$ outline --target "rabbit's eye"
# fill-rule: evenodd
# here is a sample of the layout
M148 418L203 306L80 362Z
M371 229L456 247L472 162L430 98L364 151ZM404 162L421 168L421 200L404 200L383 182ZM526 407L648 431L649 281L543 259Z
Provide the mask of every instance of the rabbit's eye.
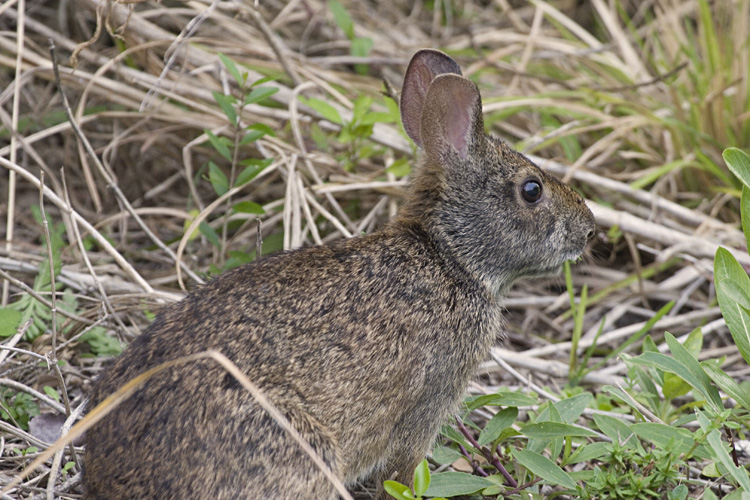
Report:
M540 199L542 194L542 188L541 183L535 180L528 180L523 183L521 187L521 194L524 200L529 203L534 203Z

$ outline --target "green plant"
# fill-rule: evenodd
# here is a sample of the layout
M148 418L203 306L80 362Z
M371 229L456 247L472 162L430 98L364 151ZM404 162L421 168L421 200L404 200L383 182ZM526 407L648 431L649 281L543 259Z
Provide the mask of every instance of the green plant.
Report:
M300 101L315 110L325 119L339 126L340 131L336 138L338 142L345 146L345 154L336 158L347 172L353 170L358 163L377 154L383 153L384 149L369 140L376 123L397 123L399 119L399 110L394 100L388 98L383 101L387 111L372 111L373 97L361 95L354 100L351 120L344 120L336 108L324 100L300 96ZM320 145L325 148L325 140L325 134L320 139ZM406 165L406 158L400 165ZM404 176L407 172L401 172Z
M357 57L366 57L370 52L373 46L373 40L368 37L360 37L355 35L354 28L354 24L350 15L341 3L337 0L329 0L328 5L336 23L350 41L350 55ZM364 64L354 64L355 72L362 75L366 75L368 71L368 65Z
M30 419L40 414L39 408L33 397L29 394L24 392L17 392L10 388L6 387L0 387L0 418L5 421L14 424L24 430L28 430L28 424Z
M413 477L413 489L396 481L389 480L384 482L384 488L386 492L397 500L421 500L424 495L428 494L431 482L431 474L427 460L422 460L415 470ZM434 500L446 500L439 497L434 497Z
M253 104L261 104L278 91L277 87L261 86L272 80L269 76L252 82L248 82L248 72L242 70L229 58L223 54L219 54L220 59L239 87L239 96L212 91L212 95L226 117L233 131L232 137L218 136L209 130L203 130L214 150L230 165L229 177L216 162L209 160L206 165L208 180L217 196L226 196L226 209L221 217L221 237L209 223L203 222L199 225L199 231L219 251L221 266L211 266L211 272L217 274L224 270L240 265L252 259L248 254L241 252L228 252L229 259L224 260L227 239L230 228L229 218L232 214L239 213L262 216L265 212L262 206L252 201L246 200L233 203L230 189L240 187L248 183L272 163L272 159L240 158L242 148L266 136L275 136L274 131L265 124L257 123L246 125L242 123L242 110L247 106Z

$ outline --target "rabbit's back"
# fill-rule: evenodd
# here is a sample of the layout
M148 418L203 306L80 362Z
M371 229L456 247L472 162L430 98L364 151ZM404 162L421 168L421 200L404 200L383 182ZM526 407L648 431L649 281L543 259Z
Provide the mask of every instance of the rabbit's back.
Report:
M267 258L223 275L163 312L102 377L90 404L97 404L127 381L159 363L209 349L221 350L278 406L344 482L350 482L378 467L390 455L411 444L421 450L450 410L454 409L473 368L499 334L501 310L495 299L456 264L439 257L419 226L407 228L395 223L380 233L323 247L313 247ZM326 480L316 487L320 474L311 474L306 481L304 471L316 469L310 460L230 375L211 360L202 360L158 373L88 434L86 473L98 479L89 485L89 498L103 498L116 490L119 479L129 489L112 496L119 498L169 498L213 496L218 492L266 492L271 497L294 498L297 490L308 492L299 498L328 498L327 494L311 494L318 486L321 492L332 491ZM155 478L144 483L151 490L133 490L139 474ZM442 363L419 364L418 360L452 359L450 370ZM122 463L105 460L109 455L126 457ZM122 453L127 448L144 451Z

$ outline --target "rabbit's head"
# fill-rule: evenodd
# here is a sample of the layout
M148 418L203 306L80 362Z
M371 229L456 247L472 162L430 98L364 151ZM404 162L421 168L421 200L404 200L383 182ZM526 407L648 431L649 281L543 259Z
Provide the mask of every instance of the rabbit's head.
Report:
M501 141L485 133L479 90L473 82L463 77L455 61L440 51L422 50L413 57L405 76L400 105L403 124L408 135L424 152L413 174L412 189L402 212L402 220L419 220L433 236L438 244L459 263L484 282L496 293L503 293L519 277L550 275L558 272L565 260L578 258L595 230L594 217L579 195Z

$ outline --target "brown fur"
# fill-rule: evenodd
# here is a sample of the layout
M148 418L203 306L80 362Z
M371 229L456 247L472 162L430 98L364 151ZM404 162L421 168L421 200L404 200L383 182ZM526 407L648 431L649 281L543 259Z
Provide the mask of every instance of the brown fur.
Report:
M346 485L374 473L378 482L393 475L407 483L446 418L456 409L470 377L501 333L502 296L517 277L556 273L563 261L579 256L594 228L593 217L579 196L501 142L484 134L478 91L447 55L427 49L416 54L407 72L402 97L402 118L408 133L424 151L399 215L378 233L280 254L226 273L165 310L96 382L90 405L97 404L129 379L164 361L210 349L222 351L259 386ZM214 362L207 360L161 372L89 432L86 439L85 479L86 499L258 498L335 500L334 488L293 440L256 403L248 393ZM523 200L519 186L532 177L544 187L541 199L533 205Z

